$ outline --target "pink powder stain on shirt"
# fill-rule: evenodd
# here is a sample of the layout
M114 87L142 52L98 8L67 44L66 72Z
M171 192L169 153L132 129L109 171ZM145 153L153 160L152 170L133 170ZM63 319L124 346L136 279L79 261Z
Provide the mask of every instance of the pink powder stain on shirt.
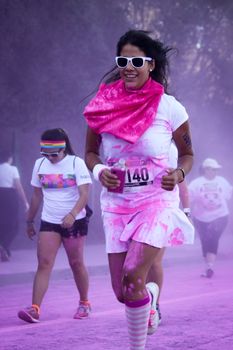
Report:
M139 140L137 140L137 141L134 145L130 144L125 144L122 148L122 152L128 155L128 157L131 153L135 153L135 147L139 150L148 149L150 146L150 140L143 138L145 139Z
M170 124L170 123L167 122L165 126L166 130L170 132L171 134L172 132L172 128Z

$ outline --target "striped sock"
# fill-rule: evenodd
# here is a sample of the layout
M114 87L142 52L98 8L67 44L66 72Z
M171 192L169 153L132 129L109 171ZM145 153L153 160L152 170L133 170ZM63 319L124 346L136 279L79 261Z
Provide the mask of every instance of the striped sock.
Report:
M125 305L126 315L128 326L129 337L130 343L130 350L144 350L146 342L149 316L151 304L149 294L147 297L141 300L131 302L126 300Z

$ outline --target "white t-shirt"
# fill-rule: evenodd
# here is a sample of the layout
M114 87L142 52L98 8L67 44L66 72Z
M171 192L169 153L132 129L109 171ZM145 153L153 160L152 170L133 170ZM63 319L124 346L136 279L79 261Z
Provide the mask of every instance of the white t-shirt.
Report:
M121 213L137 210L137 208L150 202L160 202L163 206L165 201L173 202L174 205L179 205L177 193L177 188L173 191L166 191L161 188L161 178L166 173L166 169L170 167L169 160L169 153L172 141L172 133L185 122L189 119L184 107L172 96L164 94L161 99L156 115L152 124L137 141L133 144L107 133L102 133L102 140L104 156L104 163L108 165L113 162L123 158L126 162L134 160L146 165L149 176L149 180L153 180L153 185L139 186L135 186L136 192L133 192L134 188L132 187L132 192L120 194L113 194L105 189L102 190L101 201L102 209L106 211L123 212ZM139 174L135 172L136 166L130 174L136 178ZM140 173L142 168L138 167ZM128 169L125 174L128 176Z
M87 168L84 162L81 158L71 155L66 155L61 161L55 164L51 163L48 159L44 158L37 159L35 163L32 175L31 184L33 186L42 188L43 194L43 199L42 220L53 223L60 224L65 216L75 205L79 198L78 186L85 184L92 183L91 178ZM77 220L85 217L86 213L84 208L76 217Z
M6 162L1 164L0 165L0 187L9 188L13 188L14 186L14 180L20 178L18 170L16 166L13 166Z
M169 161L170 167L175 169L177 168L178 160L178 152L177 148L174 143L173 141L171 144L171 146L169 152Z
M224 177L218 176L211 180L206 179L203 175L194 180L189 184L189 191L193 216L197 219L204 222L210 222L218 218L223 217L229 214L229 212L227 204L227 200L229 200L232 194L232 187Z

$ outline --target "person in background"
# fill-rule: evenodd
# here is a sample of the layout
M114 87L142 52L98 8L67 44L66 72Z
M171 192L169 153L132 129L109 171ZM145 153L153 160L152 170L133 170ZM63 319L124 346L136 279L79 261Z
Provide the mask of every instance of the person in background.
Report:
M93 173L95 179L103 185L101 196L101 206L112 285L117 299L125 305L125 309L131 350L145 348L147 333L152 334L156 328L155 311L159 288L154 282L146 283L148 273L151 266L163 247L193 243L194 231L193 226L179 207L179 200L175 185L182 182L192 166L193 154L187 114L184 107L173 97L167 94L167 73L169 48L159 41L151 38L147 32L139 30L129 30L118 40L117 47L116 66L105 77L105 83L101 85L96 95L85 108L84 115L88 124L85 161L88 167ZM171 170L169 163L169 150L173 139L179 153L178 168ZM101 144L103 148L102 160L100 154Z
M29 207L28 201L25 194L20 178L19 172L17 167L12 165L13 161L12 155L10 152L1 150L0 155L0 208L1 206L0 214L0 253L1 261L9 261L11 254L10 247L17 233L18 229L18 211L19 207L18 198L19 196L24 206L25 211L27 211Z
M164 276L163 266L162 262L165 251L165 247L160 249L160 253L156 257L149 271L147 279L148 282L153 282L157 284L159 288L159 293L156 304L156 311L157 315L155 316L158 324L160 324L162 320L162 316L160 306L160 300L161 292L163 284ZM188 188L187 183L185 178L182 182L177 184L178 188L181 207L186 216L189 218L191 217L189 197ZM172 142L169 153L169 164L172 169L176 169L178 160L178 152L174 142Z
M91 310L90 302L88 300L88 287L89 283L87 270L84 262L83 253L85 240L88 230L88 223L91 213L90 211L87 219L85 207L87 204L89 187L91 180L88 170L83 160L75 155L68 136L63 129L57 128L44 131L41 137L40 148L42 158L36 160L33 170L31 184L33 187L33 193L27 217L27 231L28 237L32 239L36 234L34 223L35 218L41 203L43 201L40 229L37 248L38 266L33 285L32 304L30 307L23 309L18 312L18 317L27 322L34 323L39 322L41 304L48 287L50 276L59 247L63 244L68 257L69 262L79 294L79 304L76 312L73 318L80 319L87 318Z
M202 175L192 181L189 185L189 189L191 204L192 216L194 220L194 225L199 234L202 248L202 252L205 262L205 272L200 276L210 278L214 275L214 266L218 252L219 240L227 225L229 215L228 202L232 195L232 187L228 181L223 177L218 175L219 170L223 167L214 159L208 158L203 161L201 171Z

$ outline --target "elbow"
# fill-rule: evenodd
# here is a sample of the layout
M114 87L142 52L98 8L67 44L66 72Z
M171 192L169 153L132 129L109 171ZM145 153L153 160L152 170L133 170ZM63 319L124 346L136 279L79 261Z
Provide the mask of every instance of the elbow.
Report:
M92 171L91 164L91 153L90 152L86 152L84 158L84 162L85 160L86 165L90 171Z

